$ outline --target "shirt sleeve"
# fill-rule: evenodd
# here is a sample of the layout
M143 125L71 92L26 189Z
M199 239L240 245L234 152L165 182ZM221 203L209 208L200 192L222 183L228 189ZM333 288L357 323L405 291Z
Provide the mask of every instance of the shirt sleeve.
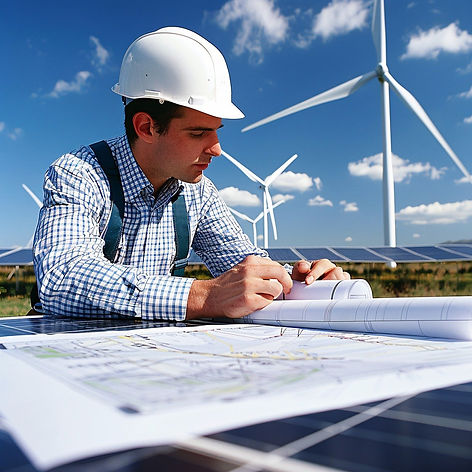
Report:
M249 255L255 255L268 258L267 252L253 245L246 234L242 230L225 203L222 199L213 183L207 179L203 195L201 215L192 245L195 252L206 264L213 276L218 276L230 269Z
M138 268L109 262L103 254L104 239L100 236L106 228L111 209L108 183L100 167L96 168L89 164L71 165L75 156L70 156L52 166L46 174L44 185L44 201L35 235L34 252L34 262L40 297L45 313L56 315L84 317L107 317L128 316L146 319L166 319L185 320L188 295L193 279L159 275L149 275Z

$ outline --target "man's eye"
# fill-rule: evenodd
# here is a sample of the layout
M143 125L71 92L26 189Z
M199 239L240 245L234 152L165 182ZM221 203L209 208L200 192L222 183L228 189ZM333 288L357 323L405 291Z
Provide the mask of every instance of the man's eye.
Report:
M205 133L206 132L203 131L199 132L195 132L191 133L191 136L194 137L203 137Z

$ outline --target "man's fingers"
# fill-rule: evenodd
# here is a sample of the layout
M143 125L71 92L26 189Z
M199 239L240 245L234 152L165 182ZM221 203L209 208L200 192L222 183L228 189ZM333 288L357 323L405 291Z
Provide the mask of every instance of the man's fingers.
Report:
M334 268L324 275L323 280L343 280L345 279L343 270L339 267Z
M285 293L288 293L293 285L292 280L286 270L280 264L269 259L255 256L248 256L244 261L236 266L238 271L246 278L256 279L268 281L273 279L281 284L282 288Z
M294 269L292 273L292 280L304 281L308 285L319 279L332 280L341 280L350 279L350 275L342 270L342 268L338 267L333 263L326 259L312 261L311 265L306 261L300 261L294 265ZM306 271L305 271L306 267L310 268Z

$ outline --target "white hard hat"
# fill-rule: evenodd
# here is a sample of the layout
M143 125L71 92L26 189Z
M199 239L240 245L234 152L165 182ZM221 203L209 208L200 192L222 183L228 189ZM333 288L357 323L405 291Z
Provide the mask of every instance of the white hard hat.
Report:
M199 111L220 118L243 118L244 114L231 102L231 83L226 63L220 51L209 42L194 32L178 27L166 27L139 37L129 47L124 56L120 71L119 82L112 88L113 92L130 99L144 98L161 99Z

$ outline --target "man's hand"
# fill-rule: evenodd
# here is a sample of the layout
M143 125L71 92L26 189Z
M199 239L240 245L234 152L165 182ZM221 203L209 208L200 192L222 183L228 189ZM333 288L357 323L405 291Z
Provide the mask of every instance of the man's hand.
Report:
M213 280L194 280L190 290L187 307L187 320L202 317L219 317L224 316L232 318L240 318L271 303L281 292L288 293L292 286L292 281L286 270L280 264L269 259L256 256L248 256L242 262Z
M310 262L301 260L296 263L293 268L292 277L293 280L302 281L309 285L318 279L329 280L341 280L350 279L350 274L342 270L342 268L338 267L333 263L327 259L323 259Z

